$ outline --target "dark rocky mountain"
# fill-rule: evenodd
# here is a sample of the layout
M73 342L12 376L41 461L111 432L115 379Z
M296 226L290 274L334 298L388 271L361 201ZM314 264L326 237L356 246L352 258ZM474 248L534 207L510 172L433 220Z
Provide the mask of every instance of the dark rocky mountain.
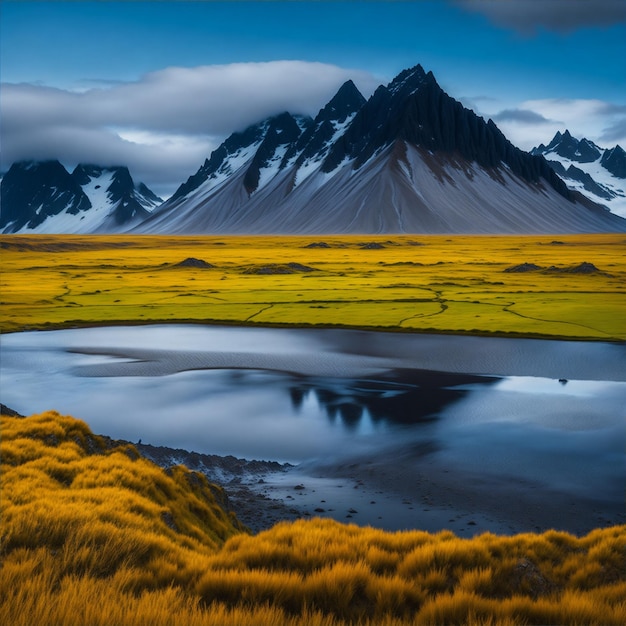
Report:
M285 112L269 120L263 137L246 171L243 182L246 191L251 194L258 189L261 181L261 174L263 170L279 168L283 167L283 159L288 148L298 140L302 131L295 118ZM305 124L308 126L308 119Z
M241 166L245 165L245 187L249 194L258 188L262 170L269 168L280 166L287 150L299 137L304 129L308 128L313 121L308 118L290 115L286 112L249 127L242 132L236 132L231 135L215 150L194 175L179 187L169 200L169 205L203 186L205 192L222 183L238 171Z
M549 165L560 177L566 181L574 181L582 184L583 189L587 192L605 200L611 200L615 195L596 182L590 175L574 165L570 165L566 168L560 161L549 161Z
M1 200L0 231L5 232L86 233L98 231L118 231L136 224L149 216L151 210L163 201L142 184L136 186L126 166L105 168L95 165L78 165L71 174L57 161L15 163L0 182Z
M496 168L505 165L514 173L531 182L538 182L542 177L558 192L568 198L567 189L542 159L535 159L512 145L490 119L485 125L484 120L445 93L437 83L431 71L427 75L420 65L401 73L386 87L381 86L359 112L341 144L336 144L322 167L323 171L330 171L345 158L354 158L357 168L372 157L377 150L398 140L418 146L429 151L458 154L467 162L473 162L484 168Z
M626 179L626 153L618 144L614 148L605 150L600 162L603 167L617 178Z
M140 195L140 201L144 207L148 208L150 207L155 208L163 202L162 198L158 196L151 190L142 182L139 182L135 187L136 192Z
M348 121L364 103L364 99L352 81L347 81L314 119L290 114L286 112L251 126L241 132L235 132L215 150L194 175L178 188L168 202L170 206L202 186L204 194L221 184L244 167L243 187L248 194L254 193L274 174L295 163L299 168L311 162L319 162L327 152L338 129Z
M570 189L581 191L591 199L604 205L616 214L626 217L626 152L618 145L610 149L605 149L584 138L580 140L574 137L567 130L563 133L558 132L547 146L543 144L531 150L531 154L545 157L552 168L564 181Z
M19 164L2 181L2 225L7 232L95 232L182 233L540 233L626 231L626 222L614 213L626 214L626 196L622 182L626 167L626 156L620 146L605 151L586 139L578 140L566 131L528 154L512 145L492 120L486 121L442 90L432 73L418 65L404 71L366 100L351 81L346 82L314 119L283 112L228 137L164 204L143 185L135 185L127 169L80 165L70 176L57 161L55 176L39 173L39 164Z
M142 183L138 185L135 184L126 166L103 167L91 164L79 164L72 173L72 177L79 183L89 196L93 206L97 208L102 208L108 212L98 230L116 230L120 227L139 222L150 216L150 210L159 205L162 201Z
M584 138L580 140L573 137L566 129L564 133L557 132L551 142L546 147L542 144L531 151L534 154L544 155L550 153L554 153L571 161L575 161L581 163L589 163L598 160L602 155L602 151L592 142Z
M319 163L327 154L334 140L344 127L354 116L366 102L364 98L352 81L347 81L325 107L321 109L311 125L305 130L287 152L282 165L286 166L289 161L295 157L295 163L298 168L311 163Z
M78 218L91 208L91 202L80 186L59 161L52 160L41 162L30 161L14 163L0 183L0 231L4 233L14 233L26 230L33 230L39 227L48 219L56 216L69 215Z
M487 122L443 91L432 74L418 65L402 72L386 86L380 86L366 102L351 83L346 83L313 120L299 120L286 113L231 135L184 185L140 226L136 232L191 233L310 233L447 232L474 233L573 232L626 230L626 222L576 191L571 191L542 155L525 153L511 144L491 120ZM589 142L573 148L586 160L596 147Z

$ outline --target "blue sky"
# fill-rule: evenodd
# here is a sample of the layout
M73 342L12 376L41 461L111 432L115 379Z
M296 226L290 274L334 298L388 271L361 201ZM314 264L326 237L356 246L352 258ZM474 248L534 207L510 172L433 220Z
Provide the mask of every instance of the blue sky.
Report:
M58 158L70 167L81 161L129 164L131 172L166 195L189 175L229 133L283 109L314 115L345 80L351 77L366 96L405 68L418 64L433 72L444 90L485 117L491 117L514 143L527 150L567 127L574 135L586 136L604 146L626 143L626 3L622 0L441 0L414 2L38 2L3 0L0 6L0 51L3 170L14 160L29 158Z

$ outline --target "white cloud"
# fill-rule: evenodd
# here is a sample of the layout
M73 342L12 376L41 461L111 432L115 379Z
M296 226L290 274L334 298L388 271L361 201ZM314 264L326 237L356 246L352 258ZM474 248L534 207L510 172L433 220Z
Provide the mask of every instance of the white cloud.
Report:
M352 79L367 97L380 83L372 74L327 64L296 61L276 61L264 63L247 63L189 68L172 67L148 74L136 82L115 84L79 92L28 84L4 84L0 93L0 104L2 111L2 170L16 160L55 158L70 166L80 162L129 165L133 175L155 189L156 193L168 194L198 168L211 151L228 135L270 115L285 111L313 115L331 98L344 81Z

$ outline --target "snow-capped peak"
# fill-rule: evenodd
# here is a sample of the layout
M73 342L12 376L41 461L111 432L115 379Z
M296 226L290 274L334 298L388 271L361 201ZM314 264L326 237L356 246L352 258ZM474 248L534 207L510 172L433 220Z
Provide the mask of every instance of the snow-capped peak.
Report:
M555 171L566 183L570 189L580 191L595 201L604 205L616 214L626 217L626 152L618 145L609 149L600 147L592 141L585 138L578 140L566 129L563 133L557 132L552 140L547 146L543 144L531 150L531 154L544 156Z

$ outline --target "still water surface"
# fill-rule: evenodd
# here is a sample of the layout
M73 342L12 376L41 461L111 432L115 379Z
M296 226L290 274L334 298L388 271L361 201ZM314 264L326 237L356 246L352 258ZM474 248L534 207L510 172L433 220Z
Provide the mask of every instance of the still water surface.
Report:
M611 499L623 497L625 460L626 346L616 344L375 333L338 330L273 329L159 325L16 333L1 337L1 402L26 415L51 409L86 420L94 432L118 438L214 454L295 462L373 454L396 454L404 448L418 449L461 471L515 476L530 481L548 482L551 488Z

